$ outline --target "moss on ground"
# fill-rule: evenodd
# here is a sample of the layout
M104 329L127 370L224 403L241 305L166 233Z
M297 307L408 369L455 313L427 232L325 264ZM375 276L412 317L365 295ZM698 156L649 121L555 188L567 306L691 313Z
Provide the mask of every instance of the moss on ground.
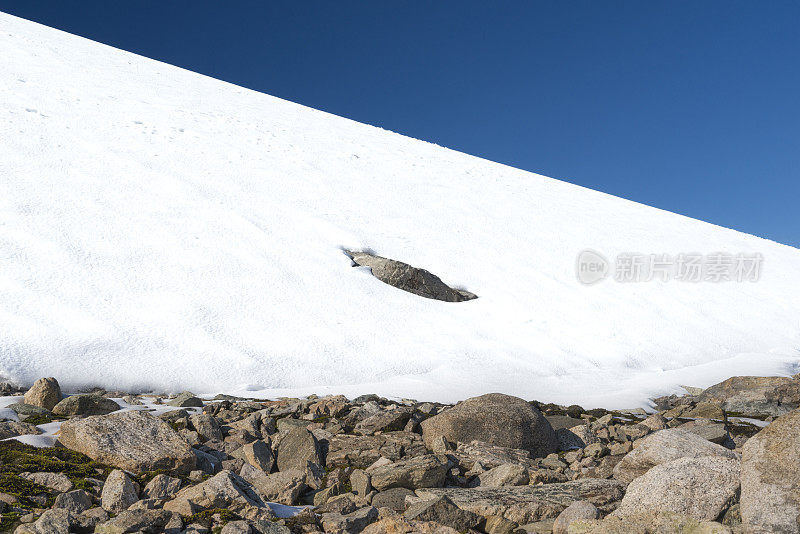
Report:
M217 508L203 511L184 518L184 524L189 525L197 523L202 525L207 528L210 528L214 522L213 516L218 515L220 516L220 522L224 524L232 521L236 521L242 519L229 509Z

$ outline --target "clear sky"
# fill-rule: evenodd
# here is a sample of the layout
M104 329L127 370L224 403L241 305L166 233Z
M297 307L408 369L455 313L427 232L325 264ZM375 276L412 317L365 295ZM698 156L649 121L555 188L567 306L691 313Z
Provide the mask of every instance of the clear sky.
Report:
M309 106L479 156L795 246L800 248L800 2L778 0L741 2L736 0L648 1L374 1L216 1L0 0L0 10L133 52Z

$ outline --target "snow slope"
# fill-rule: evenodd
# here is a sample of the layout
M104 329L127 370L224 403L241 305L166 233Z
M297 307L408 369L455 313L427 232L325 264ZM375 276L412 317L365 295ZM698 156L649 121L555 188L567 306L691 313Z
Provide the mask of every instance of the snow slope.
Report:
M682 384L704 386L732 375L794 372L800 359L800 250L449 150L228 84L7 15L0 17L0 374L23 382L54 375L69 389L80 386L241 393L257 396L312 393L379 394L451 401L494 390L540 400L610 406L632 405ZM588 247L605 253L763 253L764 271L758 283L605 282L589 287L579 284L574 273L576 254ZM340 248L365 249L430 270L448 283L474 291L480 298L460 304L427 300L380 283L362 269L354 269Z

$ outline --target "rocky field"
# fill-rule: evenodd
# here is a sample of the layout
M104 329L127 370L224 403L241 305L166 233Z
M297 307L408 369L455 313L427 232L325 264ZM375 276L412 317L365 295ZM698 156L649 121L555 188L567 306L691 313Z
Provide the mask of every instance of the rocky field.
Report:
M783 377L735 377L705 390L687 388L688 394L654 399L654 410L611 411L540 403L499 394L482 395L451 406L427 402L389 400L375 396L261 400L226 397L201 399L188 392L173 396L97 390L64 396L55 378L41 379L26 391L4 383L0 428L0 528L21 534L82 532L115 533L146 532L252 534L328 533L349 534L465 533L508 534L549 533L800 532L800 380Z

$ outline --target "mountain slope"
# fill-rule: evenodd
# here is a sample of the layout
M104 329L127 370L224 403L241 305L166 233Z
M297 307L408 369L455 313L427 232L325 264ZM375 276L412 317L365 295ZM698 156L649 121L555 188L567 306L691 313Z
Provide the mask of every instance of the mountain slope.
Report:
M800 250L477 158L274 98L0 13L0 261L0 373L23 382L53 374L68 387L99 384L110 388L191 389L197 392L250 392L262 396L286 393L369 392L449 401L494 390L549 401L612 405L630 404L680 384L705 385L734 374L791 373L798 362ZM588 247L611 258L620 253L761 253L765 259L761 279L757 283L606 282L584 287L575 277L575 257ZM364 250L427 269L449 284L478 294L477 299L457 304L430 300L386 286L352 263L341 249Z

